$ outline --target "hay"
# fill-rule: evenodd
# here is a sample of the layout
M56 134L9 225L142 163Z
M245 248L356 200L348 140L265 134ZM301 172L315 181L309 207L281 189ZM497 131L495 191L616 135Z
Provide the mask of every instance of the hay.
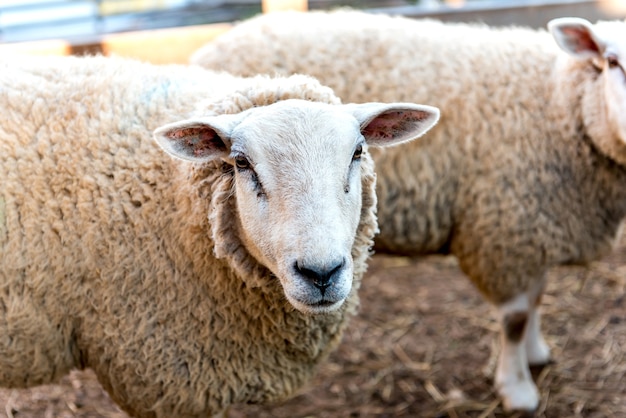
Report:
M361 313L352 323L340 347L324 365L316 378L293 399L273 406L241 406L230 409L230 418L414 417L487 418L505 417L520 418L521 414L506 415L492 388L492 377L497 353L497 327L490 308L460 272L454 259L445 257L414 259L376 255L361 290ZM555 362L533 373L543 398L535 417L626 418L626 245L611 256L584 269L563 267L550 272L547 293L543 299L545 336L552 349ZM57 385L25 390L0 390L0 417L100 417L121 418L126 416L115 408L89 372L75 372Z

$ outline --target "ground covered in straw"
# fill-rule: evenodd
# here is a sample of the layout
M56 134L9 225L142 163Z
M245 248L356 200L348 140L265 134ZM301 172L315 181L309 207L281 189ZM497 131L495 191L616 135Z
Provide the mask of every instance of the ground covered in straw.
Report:
M315 379L295 397L288 402L267 407L243 406L230 409L230 418L425 417L505 417L492 389L491 381L498 344L496 336L497 328L488 306L460 272L454 259L443 257L413 259L376 255L361 290L362 305L360 315L353 320L340 348L331 356ZM587 269L577 268L559 268L550 273L547 295L543 298L545 335L552 348L555 363L535 372L535 378L541 391L542 401L537 417L625 418L626 411L626 245L614 254ZM58 385L41 387L30 390L0 390L0 417L98 417L125 418L102 391L91 372L74 372Z

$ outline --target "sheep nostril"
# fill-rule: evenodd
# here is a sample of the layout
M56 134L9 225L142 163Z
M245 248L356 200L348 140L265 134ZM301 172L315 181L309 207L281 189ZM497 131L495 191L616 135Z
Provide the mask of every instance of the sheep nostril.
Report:
M343 268L345 265L345 258L338 262L332 263L330 267L324 266L314 266L310 265L308 266L297 261L295 263L295 270L301 275L313 283L312 284L323 292L327 288L333 284L333 280Z

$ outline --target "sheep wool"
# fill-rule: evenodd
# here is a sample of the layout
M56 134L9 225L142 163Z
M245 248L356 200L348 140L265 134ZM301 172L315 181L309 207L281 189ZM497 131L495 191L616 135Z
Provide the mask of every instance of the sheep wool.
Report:
M353 233L346 242L347 256L336 270L349 272L346 300L338 309L325 308L324 301L334 286L325 283L318 314L306 314L287 300L281 277L248 251L250 237L243 237L245 220L238 217L237 192L252 184L249 194L264 202L258 179L269 170L259 162L257 177L242 155L253 148L252 137L272 124L261 115L277 115L296 107L300 118L286 118L284 130L311 123L315 116L344 109L330 89L305 76L245 79L186 66L156 66L113 57L8 59L0 64L0 139L0 378L1 385L18 388L54 382L73 368L92 368L112 399L134 417L203 417L221 413L229 404L267 402L287 397L302 385L337 344L348 319L358 308L357 294L376 228L373 162L365 144L355 152L359 123L345 112L337 119L348 135L346 166L355 167L349 179L337 178L341 196L352 199L350 207L356 209ZM225 147L218 139L238 117L245 123L260 124L257 130L233 133L232 142L242 145L241 155L217 158L198 164L171 157L153 141L183 138L180 147L193 147L190 161ZM429 126L435 123L429 108L405 108L393 115L429 116ZM305 157L317 142L300 143ZM320 289L313 272L295 264L303 275L309 274ZM217 124L213 132L201 131L210 120ZM286 142L290 135L269 136ZM191 125L180 124L181 119L193 118ZM372 112L353 106L368 117ZM343 190L352 184L356 191Z
M343 101L416 101L437 106L443 111L439 126L416 145L373 152L378 176L377 190L380 234L376 238L375 249L406 255L452 252L463 270L488 300L497 306L502 329L502 349L495 381L507 409L535 410L539 396L526 364L543 364L549 360L549 350L540 333L538 307L547 268L564 264L585 264L606 254L614 247L626 209L626 103L626 23L601 21L594 25L582 19L564 18L551 21L550 31L511 27L499 29L477 24L446 23L342 10L333 12L276 13L244 21L191 56L192 63L237 74L309 74L331 87Z

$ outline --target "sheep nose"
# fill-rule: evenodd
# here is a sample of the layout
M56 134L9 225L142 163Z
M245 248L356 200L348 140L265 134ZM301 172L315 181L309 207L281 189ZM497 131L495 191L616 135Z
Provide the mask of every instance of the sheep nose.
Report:
M345 265L345 258L340 261L330 265L330 267L322 266L324 267L316 266L308 266L297 261L295 263L295 270L301 275L307 279L324 294L326 288L332 285L333 279L338 275Z

